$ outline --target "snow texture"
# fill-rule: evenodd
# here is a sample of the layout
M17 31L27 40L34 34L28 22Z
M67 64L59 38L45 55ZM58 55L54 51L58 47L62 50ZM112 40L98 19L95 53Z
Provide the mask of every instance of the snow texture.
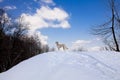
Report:
M69 52L71 51L65 52L61 51L57 51L55 52L50 52L38 55L22 62L19 64L15 66L11 69L7 71L0 74L0 80L120 80L120 53L114 52Z

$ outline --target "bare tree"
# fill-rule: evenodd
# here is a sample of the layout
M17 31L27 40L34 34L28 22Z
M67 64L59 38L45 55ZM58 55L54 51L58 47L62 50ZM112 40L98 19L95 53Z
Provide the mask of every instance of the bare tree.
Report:
M12 25L8 25L9 21L9 19L6 12L2 9L0 9L0 72L1 72L5 71L9 69L20 62L31 57L44 52L47 52L49 49L48 45L45 45L43 48L41 41L39 39L38 35L34 35L33 37L27 37L29 36L24 34L27 32L28 28L26 28L27 24L23 24L21 23L23 18L20 18L18 22L16 23L12 23ZM10 32L12 28L13 29L14 29L13 33L10 35L6 34L6 31Z
M11 38L10 40L11 37L6 35L5 32L6 26L5 25L7 24L9 20L7 15L3 9L0 9L0 72L4 71L8 69L8 65L9 67L11 62L10 55L10 53L11 49L10 51L11 47Z
M119 44L118 44L115 32L115 16L118 15L114 13L116 13L115 8L115 3L114 2L116 1L112 0L111 0L110 5L111 5L112 15L112 25L111 30L112 28L113 38L115 43L116 49L116 51L120 51L119 48Z
M95 35L99 35L103 37L105 41L104 40L105 44L107 41L107 45L111 48L113 49L111 50L120 51L118 39L118 33L119 35L117 27L120 26L116 24L119 23L120 18L119 17L118 12L116 7L117 7L115 4L115 0L109 0L109 2L111 13L111 17L108 21L103 24L93 28L92 29L93 32L91 32ZM109 44L113 43L112 44L112 45ZM112 40L114 41L111 41Z

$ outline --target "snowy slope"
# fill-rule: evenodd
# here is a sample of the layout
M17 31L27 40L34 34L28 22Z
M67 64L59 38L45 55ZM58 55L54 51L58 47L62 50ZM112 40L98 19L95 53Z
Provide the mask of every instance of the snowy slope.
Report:
M5 72L0 74L0 80L120 80L120 53L112 52L59 52L55 51L57 52L52 52L41 54L39 55L22 62L16 66L9 70Z

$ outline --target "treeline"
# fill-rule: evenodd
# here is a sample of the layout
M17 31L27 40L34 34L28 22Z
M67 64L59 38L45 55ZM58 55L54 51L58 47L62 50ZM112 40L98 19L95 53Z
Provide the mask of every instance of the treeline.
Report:
M48 45L42 45L41 41L40 41L38 36L37 35L29 37L26 34L28 29L25 27L23 26L26 26L20 23L21 22L16 22L16 23L12 21L11 20L8 16L6 12L2 9L0 9L0 72L3 72L9 69L20 62L31 57L44 52L47 52L49 49Z

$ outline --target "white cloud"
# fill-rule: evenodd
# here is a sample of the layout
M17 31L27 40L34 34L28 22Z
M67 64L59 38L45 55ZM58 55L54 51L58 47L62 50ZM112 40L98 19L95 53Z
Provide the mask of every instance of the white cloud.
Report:
M70 26L69 22L64 20L59 24L53 24L55 23L50 24L53 28L57 28L61 27L65 29L65 28L69 28Z
M29 25L25 27L27 27L31 30L36 31L34 30L40 29L46 27L48 27L48 24L41 18L37 15L32 15L34 16L27 14L23 14L20 16L24 17L23 23L25 24L28 23Z
M99 46L96 46L89 48L89 51L100 51L101 47Z
M3 0L0 0L0 2L3 2Z
M24 16L26 16L26 14L22 14L21 17L22 18L20 18L15 21L21 24L23 24L23 27L28 27L29 29L26 34L28 37L36 37L37 36L38 37L37 41L40 41L42 45L41 46L47 45L48 44L47 41L48 37L44 35L41 34L41 32L36 30L36 27L31 27L31 25L28 25L27 22L24 22L25 19L23 19L27 17ZM33 21L30 20L32 23L36 24L37 26L36 21L36 17L31 18L32 17L30 16L29 16L30 18L27 18L29 21L29 19L32 19ZM24 17L22 17L23 15Z
M100 51L102 46L101 43L100 38L96 38L92 40L77 40L74 42L72 42L72 46L71 49L74 50L78 50L80 48L87 49L85 50L92 51Z
M37 9L37 14L43 18L47 20L56 20L61 21L66 20L69 16L64 10L56 7L54 8L53 9L48 7L43 6L39 9Z
M86 48L87 45L91 43L91 41L85 40L77 40L74 42L72 42L72 48L70 49L74 50L78 50L80 48Z
M36 32L36 36L37 34L42 44L45 45L49 43L47 43L48 37L44 35L42 35L39 31Z
M37 41L40 41L42 44L43 45L49 44L47 43L48 37L46 36L41 34L41 32L37 31L29 30L27 34L29 38L30 37L33 36L34 38L35 34L37 36L39 40Z
M52 1L54 0L34 0L34 1L39 3L40 1L40 5L43 5L38 9L36 9L36 13L32 14L33 15L24 13L21 14L22 19L23 17L22 24L26 25L27 24L29 25L25 26L30 29L28 32L28 36L40 35L39 36L40 42L43 44L47 44L47 41L48 37L43 35L39 32L37 31L38 29L47 28L70 28L70 25L68 21L69 17L69 14L64 10L60 8L52 6L54 7L50 8L52 7L48 7L50 3L51 4L53 5L56 4Z
M49 4L53 4L54 3L53 0L41 0L41 1L46 3Z
M82 40L78 40L72 43L74 44L72 45L83 46L91 42L92 41Z
M35 30L45 28L51 27L52 28L59 28L57 27L64 28L70 28L70 25L68 21L69 16L67 12L66 12L62 9L55 7L56 8L45 7L47 6L43 6L39 9L37 9L35 14L34 15L26 14L23 13L21 16L24 17L24 21L22 22L26 23L30 23L29 24L28 28L32 30Z
M50 4L55 5L55 2L54 4L53 0L33 0L36 2L40 2L40 4L48 4L46 5Z
M4 9L9 10L17 9L16 6L5 6Z

